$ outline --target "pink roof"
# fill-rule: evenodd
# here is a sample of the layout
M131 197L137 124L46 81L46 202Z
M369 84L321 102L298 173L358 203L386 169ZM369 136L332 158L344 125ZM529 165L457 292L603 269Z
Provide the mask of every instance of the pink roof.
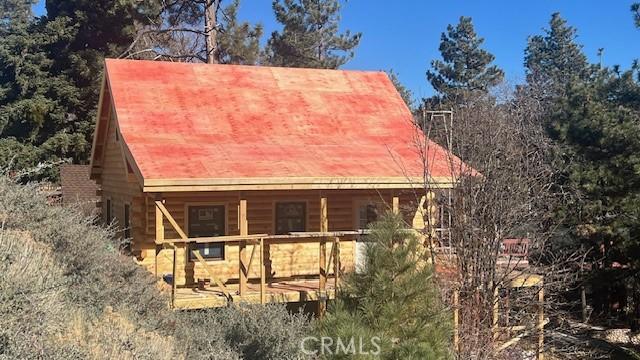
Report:
M144 180L191 179L286 178L304 177L323 178L350 178L423 176L423 163L415 145L416 136L422 135L414 126L410 112L385 73L375 72L200 64L106 59L106 72L121 135ZM451 177L446 150L431 143L429 158L432 177Z

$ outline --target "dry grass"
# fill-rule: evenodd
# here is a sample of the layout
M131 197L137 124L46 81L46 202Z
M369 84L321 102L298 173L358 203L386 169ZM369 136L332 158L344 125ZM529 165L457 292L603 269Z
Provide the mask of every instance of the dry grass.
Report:
M67 327L56 337L56 341L67 346L80 349L90 357L96 359L152 359L163 360L174 359L179 360L185 357L177 356L174 337L164 336L152 331L148 331L137 327L121 314L108 307L98 319L87 318L80 310L67 319Z
M300 314L290 314L281 305L231 307L226 309L192 312L176 312L169 310L168 295L160 291L153 276L135 264L131 258L120 254L112 230L96 225L79 210L47 205L46 194L38 193L36 184L19 185L0 175L0 359L170 359L289 359L300 358L297 345L308 329L308 320Z

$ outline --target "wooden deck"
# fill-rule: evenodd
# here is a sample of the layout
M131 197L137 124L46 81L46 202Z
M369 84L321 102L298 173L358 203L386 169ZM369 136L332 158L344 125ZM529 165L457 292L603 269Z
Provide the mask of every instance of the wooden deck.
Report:
M298 232L279 235L257 234L248 234L247 203L246 199L240 199L238 208L239 228L240 235L189 238L161 200L155 200L156 222L156 266L158 250L167 246L172 249L173 257L169 259L172 265L171 277L172 297L172 309L193 309L225 306L229 303L240 303L301 302L318 301L318 313L324 313L327 299L335 298L335 290L339 285L340 273L344 271L340 259L340 237L361 235L361 231L344 231L332 232L328 231L327 199L323 196L320 200L320 232ZM312 261L306 266L311 269L317 266L317 274L302 274L316 277L315 279L286 276L273 281L267 278L265 259L265 241L270 245L293 241L318 242L317 250L312 251ZM236 266L238 277L237 282L230 283L219 275L215 268L204 259L198 250L189 250L189 243L216 243L238 243L238 261ZM178 280L185 280L186 266L189 262L185 261L187 250L191 252L204 271L203 277L199 277L203 282L208 279L210 286L200 287ZM175 239L165 239L165 219L181 238ZM252 263L258 267L259 277L254 276L250 279ZM399 212L397 197L393 197L394 211ZM249 256L248 246L253 246ZM178 265L181 271L178 278Z
M274 282L266 285L266 303L280 303L314 301L318 300L321 294L319 290L319 279L313 280L302 280L280 281ZM174 303L174 309L194 309L218 307L226 306L229 302L221 290L216 287L208 287L203 290L196 288L188 288L176 288ZM247 283L247 293L241 298L238 294L238 284L234 284L226 285L227 289L233 294L231 302L236 303L244 302L251 303L260 303L260 284ZM333 282L331 281L326 284L326 299L331 299L335 298L335 290Z

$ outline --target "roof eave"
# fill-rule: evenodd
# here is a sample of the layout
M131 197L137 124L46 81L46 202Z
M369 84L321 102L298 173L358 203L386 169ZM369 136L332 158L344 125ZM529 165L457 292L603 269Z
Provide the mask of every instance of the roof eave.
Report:
M290 177L286 178L229 178L207 179L144 179L143 192L152 193L150 192L227 191L270 190L326 190L349 189L410 189L425 188L425 183L423 177L365 177L361 178L333 177ZM428 186L438 188L452 188L455 181L449 177L436 177L429 180Z

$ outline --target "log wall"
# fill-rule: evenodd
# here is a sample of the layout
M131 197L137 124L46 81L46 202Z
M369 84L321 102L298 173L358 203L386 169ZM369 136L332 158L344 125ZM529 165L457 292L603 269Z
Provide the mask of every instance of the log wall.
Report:
M134 238L144 238L146 222L145 215L145 199L142 194L141 188L134 179L129 176L126 168L121 146L120 139L116 137L116 120L107 114L103 116L109 116L109 120L105 150L102 160L102 173L98 180L101 186L101 200L103 221L106 223L113 222L118 230L118 236L124 239L124 209L126 203L130 206L130 236ZM112 219L107 219L107 205L110 201L111 207L111 213ZM140 254L141 249L136 247L134 242L133 250L135 254Z
M349 231L357 228L357 214L359 203L372 202L386 204L390 209L393 196L400 197L400 207L406 221L410 223L414 219L417 204L420 196L411 191L343 190L301 190L299 191L262 191L187 193L165 193L161 195L165 206L185 233L189 236L186 215L188 206L208 204L226 205L226 235L239 235L238 207L241 198L247 200L247 215L249 234L275 234L275 203L282 201L299 201L306 202L306 231L320 231L320 197L326 197L328 204L329 231ZM267 243L265 247L265 261L268 279L313 275L317 275L319 271L319 245L317 240L311 241L298 239L275 243ZM176 256L177 260L176 280L178 285L187 285L209 277L200 263L188 261L185 245L178 245ZM237 281L238 277L239 256L238 243L226 243L225 248L225 260L207 260L209 267L215 271L222 281ZM155 206L152 198L147 199L146 217L147 221L144 239L136 244L145 256L144 264L156 264L147 257L154 256L155 243ZM341 268L346 271L353 269L355 254L355 239L341 239L340 248ZM158 276L172 273L173 249L167 248L159 252L156 258ZM178 239L179 235L173 229L170 223L165 219L165 239ZM258 266L252 265L249 279L259 277ZM252 246L248 245L248 254L251 254ZM256 253L253 264L258 263ZM326 249L331 250L330 241Z

